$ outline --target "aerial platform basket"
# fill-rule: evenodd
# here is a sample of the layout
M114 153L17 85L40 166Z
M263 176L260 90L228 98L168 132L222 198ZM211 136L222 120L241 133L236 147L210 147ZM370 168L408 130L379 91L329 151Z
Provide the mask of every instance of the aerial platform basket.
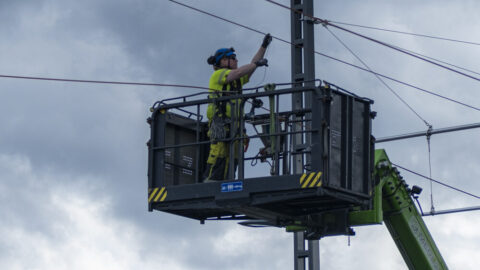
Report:
M371 125L373 114L370 109L372 101L327 86L299 87L269 91L258 91L216 98L191 100L186 97L156 103L152 108L152 114L148 121L151 128L151 137L148 143L149 162L148 169L148 205L150 211L157 210L203 221L213 219L261 219L274 226L284 226L299 221L312 220L327 213L333 213L346 221L342 228L329 232L341 234L347 222L348 210L353 207L370 208L372 187L373 141L371 134ZM230 146L237 140L241 146L245 138L266 142L265 137L276 138L273 153L267 156L246 157L242 154L239 159L238 177L232 174L229 180L210 183L203 183L203 174L209 149L208 124L201 116L201 107L209 103L236 100L241 100L241 106L246 108L254 100L269 98L279 104L280 97L299 93L311 95L311 105L308 101L305 109L293 111L280 111L278 106L270 106L276 109L267 115L249 115L249 118L232 116L240 125L239 130L243 130L245 123L269 125L273 122L275 127L268 132L250 136L231 135L226 141ZM251 178L244 178L245 163L254 159L269 159L274 161L273 175ZM302 172L293 173L291 162L300 157L304 165ZM298 143L299 138L305 141Z

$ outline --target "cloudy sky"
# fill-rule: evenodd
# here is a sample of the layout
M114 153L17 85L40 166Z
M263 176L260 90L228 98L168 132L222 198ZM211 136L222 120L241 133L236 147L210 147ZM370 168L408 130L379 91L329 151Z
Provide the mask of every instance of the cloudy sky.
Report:
M149 107L158 100L199 91L190 89L40 81L0 78L0 269L169 269L173 270L214 269L293 269L293 236L280 229L250 229L229 222L200 224L196 221L158 212L147 212L147 151ZM235 46L241 64L247 64L261 43L261 35L195 12L165 0L62 0L0 0L0 75L12 75L97 80L162 83L208 86L208 79L212 71L205 61L217 48ZM476 1L369 1L315 1L315 15L326 19L476 42L480 42L480 3ZM339 31L331 29L375 71L480 108L479 82L441 69ZM376 101L372 108L379 113L372 131L379 137L426 130L426 125L372 75L316 55L316 76ZM349 240L345 237L324 238L320 242L321 269L406 269L405 265L384 225L356 228L357 235ZM432 177L479 196L480 192L479 129L432 136ZM475 269L480 241L480 211L424 218L450 269ZM183 2L285 39L290 40L289 11L263 1L245 0L180 0ZM351 29L410 50L480 72L480 46L471 45L356 28ZM439 128L479 122L479 112L388 81L389 85L435 128ZM376 145L386 149L392 161L423 174L428 174L428 154L425 137ZM274 39L267 54L271 67L256 72L248 86L290 81L290 46ZM435 208L441 210L479 205L479 200L434 184L433 193ZM319 24L315 30L316 50L355 64L362 65ZM403 171L407 183L423 186L424 190L420 200L424 209L430 209L429 182ZM260 166L254 173L264 175Z

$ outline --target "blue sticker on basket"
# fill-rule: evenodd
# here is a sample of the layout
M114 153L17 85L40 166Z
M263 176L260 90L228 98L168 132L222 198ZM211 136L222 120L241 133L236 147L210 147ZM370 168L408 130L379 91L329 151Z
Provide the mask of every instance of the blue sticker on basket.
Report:
M222 183L221 186L221 192L235 192L242 191L243 189L243 183L242 181L238 181L236 182Z

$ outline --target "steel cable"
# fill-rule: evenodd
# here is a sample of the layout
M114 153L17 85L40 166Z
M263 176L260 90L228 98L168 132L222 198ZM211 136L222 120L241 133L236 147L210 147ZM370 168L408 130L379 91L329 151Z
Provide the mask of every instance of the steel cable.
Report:
M330 20L327 20L334 23L339 24L357 27L376 30L384 31L389 32L402 34L416 36L434 39L448 41L467 44L474 45L480 45L480 43L455 39L448 38L429 35L423 34L414 33L410 32L394 30L382 28L377 27L367 26L356 24L342 22Z
M480 111L480 108L446 97L424 89L401 81L393 78L361 67L336 58L314 50L314 53L329 59L342 63L361 70L377 75L384 78L418 90L458 104L475 110ZM173 0L168 0L174 3L178 4L191 9L233 24L252 31L258 33L265 35L266 33L238 23L232 21L210 13L204 11ZM296 47L296 45L291 42L284 39L273 36L271 37L275 39Z
M401 97L379 76L375 74L373 75L388 89L406 106L421 120L423 121L426 126L430 126L430 124L415 110ZM326 27L324 28L340 43L359 61L370 71L372 71L372 69L352 50L336 35L329 29Z
M394 163L391 163L395 166L411 173L436 183L446 187L457 191L467 195L473 197L477 199L480 199L480 196L478 196L460 189L456 188L452 186L426 176L416 172L408 169L404 167Z
M304 14L303 12L293 8L284 5L279 3L272 0L266 0L266 1L279 6L285 8L309 18L313 20L313 22L317 22L321 23L325 25L331 26L341 30L349 33L363 38L392 49L408 55L413 57L424 61L442 68L458 74L472 79L480 82L480 78L475 77L457 70L453 69L420 56L398 48L389 44L367 36L361 34L353 31L334 24L329 21L312 16L308 14Z

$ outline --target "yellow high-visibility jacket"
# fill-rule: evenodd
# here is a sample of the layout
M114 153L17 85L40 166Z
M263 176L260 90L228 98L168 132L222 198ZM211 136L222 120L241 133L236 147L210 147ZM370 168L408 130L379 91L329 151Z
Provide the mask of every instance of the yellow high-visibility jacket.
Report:
M247 83L249 79L248 75L246 75L237 80L233 81L229 83L226 83L226 79L231 70L223 68L215 71L212 75L209 82L209 86L210 90L209 98L214 98L221 97L223 93L230 91L236 91L241 90L243 85ZM209 103L207 110L207 116L210 121L216 112L222 109L217 107L214 103ZM232 100L229 102L225 102L225 116L229 118L231 117L231 107L230 102L235 102L240 106L240 100ZM237 94L236 92L231 94Z

